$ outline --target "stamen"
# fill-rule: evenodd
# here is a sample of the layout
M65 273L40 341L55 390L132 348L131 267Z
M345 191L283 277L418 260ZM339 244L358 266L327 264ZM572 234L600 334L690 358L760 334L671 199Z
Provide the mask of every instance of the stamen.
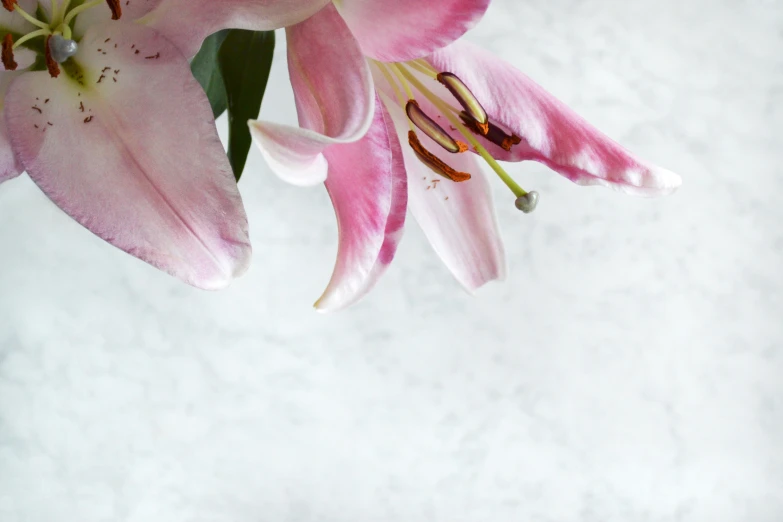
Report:
M454 74L446 72L437 75L437 80L447 88L459 103L476 123L476 127L485 135L489 130L487 113L477 99L464 83Z
M78 44L73 40L67 39L60 35L53 35L48 41L49 46L53 60L58 63L63 63L78 52Z
M14 59L13 48L13 38L11 34L7 33L4 38L2 44L2 62L5 70L10 71L16 70L18 66Z
M409 100L406 105L406 112L410 120L423 132L444 149L452 153L461 153L467 151L468 147L465 143L455 140L437 123L421 110L418 103L414 100Z
M17 3L17 0L2 0L2 4L4 8L10 12L13 12L14 8L14 7Z
M417 79L404 66L396 65L392 65L402 76L413 84L419 92L420 92L447 117L452 124L465 138L474 148L479 155L489 164L498 176L514 194L518 198L529 194L512 179L492 156L478 141L468 129L464 126L460 120L451 113L449 105L443 101Z
M459 115L465 126L475 133L484 137L491 142L510 152L513 146L521 143L521 138L515 134L509 135L491 122L488 122L486 132L478 127L478 123L469 115L463 111Z
M436 173L455 182L463 182L471 179L471 175L468 173L457 171L448 165L435 155L429 151L422 145L414 131L409 131L408 136L410 145L421 161Z
M60 75L60 70L58 62L54 59L52 55L51 44L52 36L50 35L46 37L45 48L45 59L48 70L52 78L56 78Z
M107 0L108 5L112 12L112 20L119 20L122 14L122 9L119 0Z

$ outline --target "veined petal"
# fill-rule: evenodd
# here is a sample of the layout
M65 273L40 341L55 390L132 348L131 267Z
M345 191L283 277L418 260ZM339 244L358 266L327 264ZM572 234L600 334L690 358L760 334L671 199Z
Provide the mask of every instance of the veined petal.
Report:
M336 0L335 3L361 45L362 49L366 55L377 60L391 62L404 61L424 57L456 40L479 21L488 7L490 0L440 0L434 1L412 0Z
M330 145L357 141L366 133L373 120L374 104L374 87L369 67L350 31L334 7L330 5L308 20L287 29L289 75L295 96L300 128L258 121L250 122L251 133L271 168L283 179L297 185L313 185L323 182L327 175L327 163L322 153Z
M489 150L499 159L512 161L533 160L541 162L578 184L587 185L604 185L637 195L660 195L673 192L682 182L677 174L643 161L606 136L522 73L490 53L466 42L458 42L433 54L427 59L436 69L454 73L466 84L481 102L491 120L522 138L522 142L509 153L487 142Z
M391 117L377 98L374 122L366 135L357 142L332 146L324 152L329 164L329 174L326 185L333 203L338 222L339 236L339 247L336 265L329 285L315 306L319 311L328 312L344 308L356 302L371 290L393 259L403 230L407 205L407 179L400 145Z
M271 30L296 24L316 13L327 4L330 0L159 0L159 5L139 21L159 31L174 42L187 57L194 56L207 36L221 29L230 28L260 30Z
M46 71L21 74L8 88L5 109L12 147L31 177L58 206L102 239L195 286L208 289L222 288L247 269L250 257L246 217L231 169L217 134L207 98L192 75L185 56L165 38L154 31L138 25L119 21L91 26L81 43L78 54L63 66L61 77L53 80ZM106 46L107 37L118 47Z
M497 222L489 182L479 166L476 156L468 153L452 154L445 151L423 133L417 134L424 147L458 171L470 173L472 177L467 181L456 183L441 177L421 162L407 142L408 127L404 110L384 94L382 98L393 118L402 146L404 161L408 177L408 206L436 252L457 279L467 290L472 292L490 281L504 279L506 271L505 253ZM425 100L418 100L425 112L433 111Z

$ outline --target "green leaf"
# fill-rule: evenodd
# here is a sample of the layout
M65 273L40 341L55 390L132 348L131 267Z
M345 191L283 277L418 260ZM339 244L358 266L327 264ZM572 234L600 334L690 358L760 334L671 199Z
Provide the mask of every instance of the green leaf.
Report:
M218 51L228 35L228 29L216 33L208 37L191 63L191 69L195 78L197 79L208 96L215 120L227 110L227 96L221 71L218 62Z
M241 177L252 141L247 121L258 117L262 101L267 84L272 63L275 43L274 31L264 31L258 32L234 29L230 30L218 53L218 59L227 95L229 119L229 139L228 154L236 179Z

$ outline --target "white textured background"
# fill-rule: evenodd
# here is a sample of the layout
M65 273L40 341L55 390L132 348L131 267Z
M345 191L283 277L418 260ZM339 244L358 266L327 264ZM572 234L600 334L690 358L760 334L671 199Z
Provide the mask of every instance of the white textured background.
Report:
M323 317L309 307L329 279L336 247L336 231L326 191L294 189L273 178L255 151L241 186L249 210L256 255L251 273L217 295L193 290L102 243L61 214L25 177L0 186L0 522L545 522L773 522L783 520L783 276L783 176L783 4L778 0L497 0L472 38L510 60L630 149L684 175L685 187L672 199L636 200L602 189L580 189L536 164L513 165L510 172L543 195L538 212L524 217L496 182L510 259L510 279L471 298L460 291L412 223L393 267L370 297L346 313ZM263 116L279 121L294 121L281 47Z

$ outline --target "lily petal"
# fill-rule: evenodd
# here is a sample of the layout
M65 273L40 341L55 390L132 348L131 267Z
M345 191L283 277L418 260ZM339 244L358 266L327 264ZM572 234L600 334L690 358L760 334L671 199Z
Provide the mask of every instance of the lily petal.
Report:
M456 40L477 23L486 11L491 0L441 0L433 1L411 0L340 0L335 2L339 10L360 43L365 55L380 61L397 62L424 57Z
M230 28L261 30L272 30L297 24L311 16L328 4L329 0L159 0L159 5L139 21L159 31L174 42L186 56L191 57L197 53L203 40L209 35L221 29Z
M278 176L293 184L305 186L321 183L326 179L328 167L323 151L331 145L357 141L366 133L373 120L374 106L374 87L369 67L350 31L334 7L330 5L308 20L287 29L289 75L295 95L300 128L258 121L250 121L251 133L269 165Z
M19 175L23 169L14 154L10 143L3 110L5 94L8 86L12 80L23 73L20 72L11 72L0 69L0 183L13 178Z
M466 42L459 42L436 52L427 59L436 69L454 73L466 84L480 101L493 122L522 138L522 142L509 153L487 142L489 150L499 159L510 161L533 160L543 163L576 183L583 185L604 185L632 194L648 196L672 193L682 182L677 174L643 161L606 136L518 70L485 50Z
M186 57L163 36L143 26L119 21L96 25L88 30L73 61L77 66L65 67L59 79L52 79L46 71L25 73L12 82L7 93L5 109L12 147L30 176L59 207L98 236L129 253L197 287L212 289L222 288L248 268L251 251L248 240L246 215L227 158L217 135L208 100L191 73ZM104 45L109 37L118 47Z
M16 35L21 35L26 34L37 28L30 23L18 14L0 7L0 36L4 36L9 32ZM38 0L17 0L17 3L28 13L35 12L38 5Z
M10 144L5 123L0 114L0 183L4 182L17 176L21 173L22 169L15 157Z
M391 98L383 95L384 102L392 116L402 145L403 155L408 177L408 202L412 213L436 252L457 279L470 293L492 280L501 280L505 278L506 266L505 252L499 230L488 179L481 169L475 155L467 153L451 154L445 151L432 140L422 133L417 134L425 148L459 171L470 173L472 177L467 181L456 183L439 176L422 163L407 142L408 127L405 114L401 106L393 102ZM418 100L425 112L433 110L425 100Z
M74 33L77 37L82 36L89 27L97 23L110 21L112 18L112 12L107 3L85 10L76 17L74 24ZM126 22L141 19L167 0L121 0L122 15L121 19ZM50 2L41 0L41 5L48 13ZM195 4L199 2L192 2Z
M320 312L329 312L344 308L356 302L371 290L393 259L403 230L407 205L407 179L400 145L391 117L377 98L374 121L367 134L360 140L354 143L335 145L324 151L330 167L326 184L337 215L339 234L339 247L336 265L329 285L315 306Z

